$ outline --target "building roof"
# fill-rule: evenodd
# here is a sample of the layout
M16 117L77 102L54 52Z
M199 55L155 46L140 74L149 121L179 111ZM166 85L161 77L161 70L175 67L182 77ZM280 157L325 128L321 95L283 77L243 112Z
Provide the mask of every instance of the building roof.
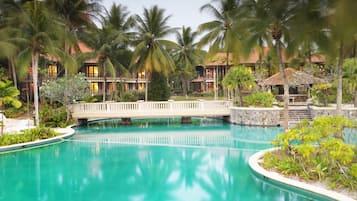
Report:
M225 66L227 59L226 61L227 54L223 52L220 52L211 58L207 59L205 63L206 66ZM257 50L253 50L249 55L247 58L242 56L239 57L239 63L242 64L256 64L259 60L259 53ZM324 63L326 58L322 55L312 55L311 59L313 63ZM286 58L284 48L282 51L282 56L284 64L285 63L287 63L291 60ZM233 53L229 53L228 59L229 61L228 65L232 65L234 64L232 54ZM269 51L269 47L263 47L263 55L268 55Z
M302 71L298 71L294 69L290 68L287 68L284 70L289 84L294 86L303 85L318 84L325 83L327 82L323 79L319 78L309 74ZM270 86L283 85L283 84L280 73L277 73L259 83L258 84L262 86Z

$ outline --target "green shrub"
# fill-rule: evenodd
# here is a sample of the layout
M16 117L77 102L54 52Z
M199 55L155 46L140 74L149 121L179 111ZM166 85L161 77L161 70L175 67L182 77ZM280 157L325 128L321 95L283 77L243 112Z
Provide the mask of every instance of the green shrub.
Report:
M49 128L41 127L40 128L36 128L30 129L23 131L23 133L19 134L8 134L0 136L0 146L5 146L9 145L22 143L29 142L42 139L46 139L60 135L53 130Z
M6 108L4 112L5 116L8 118L16 118L23 115L28 111L27 107L19 107L21 108L9 107L11 108Z
M120 98L120 102L135 102L139 100L144 100L145 96L145 93L141 91L128 91L130 92L126 92L122 93L121 97Z
M48 127L65 127L72 124L73 123L72 121L66 122L67 116L66 108L64 106L58 107L52 106L45 104L41 107L40 116L41 122L41 126Z
M260 107L272 107L273 103L276 102L274 95L268 92L257 92L250 95L244 97L244 101L247 105L251 106Z
M309 180L324 180L329 182L330 187L335 188L343 187L353 190L357 189L357 167L356 163L357 159L356 150L356 146L354 146L344 143L345 134L343 132L345 128L356 128L357 122L340 116L332 117L328 116L316 118L312 124L307 120L302 122L287 132L279 135L277 140L272 141L274 145L281 147L279 150L264 157L264 167L274 169L284 174L296 176Z

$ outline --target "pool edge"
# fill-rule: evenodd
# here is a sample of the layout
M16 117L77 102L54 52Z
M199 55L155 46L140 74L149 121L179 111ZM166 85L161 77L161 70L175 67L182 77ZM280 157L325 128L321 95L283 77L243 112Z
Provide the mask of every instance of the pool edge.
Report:
M272 149L268 149L260 151L254 154L249 158L249 162L248 162L250 167L254 172L263 176L263 178L267 178L282 183L301 189L308 191L327 197L332 198L330 199L349 201L356 201L356 200L352 198L334 191L319 187L309 184L288 178L276 172L269 171L260 166L258 162L264 155L265 153L273 151L280 148L270 148Z
M50 145L52 144L64 142L64 140L69 138L73 136L75 134L75 130L73 129L73 125L72 125L65 128L59 128L53 129L57 132L62 134L62 135L51 138L40 140L23 143L10 145L6 146L1 146L0 149L0 154L4 154L12 152L20 151L25 150L36 148Z

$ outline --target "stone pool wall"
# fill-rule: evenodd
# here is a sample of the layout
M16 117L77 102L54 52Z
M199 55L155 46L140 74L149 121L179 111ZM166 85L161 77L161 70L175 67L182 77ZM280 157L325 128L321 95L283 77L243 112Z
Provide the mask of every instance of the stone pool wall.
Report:
M230 111L231 111L230 118L230 122L235 124L246 125L268 126L275 126L280 125L280 111L282 111L282 108L260 108L240 107L232 107Z
M336 108L332 107L323 107L309 106L311 115L312 118L314 119L320 116L332 116L336 114ZM357 120L357 108L350 107L344 108L342 108L343 114L346 117L352 119Z

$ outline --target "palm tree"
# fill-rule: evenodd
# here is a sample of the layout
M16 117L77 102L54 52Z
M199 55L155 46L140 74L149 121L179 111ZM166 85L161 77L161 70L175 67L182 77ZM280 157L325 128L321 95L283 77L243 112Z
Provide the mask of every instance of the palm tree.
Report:
M321 4L321 0L311 0L307 1L298 1L294 12L296 13L293 18L291 24L295 24L291 28L291 35L289 45L287 49L288 54L291 55L295 54L297 49L304 60L303 61L304 63L307 60L309 70L312 71L312 56L318 52L318 48L322 49L326 49L328 42L328 37L326 33L325 28L327 24L327 19L322 13ZM301 30L305 30L303 35L301 34Z
M40 55L44 55L48 53L52 55L56 55L55 46L56 48L54 40L58 39L56 35L60 29L59 23L56 21L56 17L50 15L44 3L40 1L27 1L23 6L23 12L18 15L18 22L20 22L19 27L22 33L21 37L24 41L24 48L20 54L25 55L23 58L31 58L32 70L33 83L34 95L35 117L35 125L39 127L39 106L38 83L38 64Z
M195 73L195 66L203 63L203 56L204 52L198 48L198 44L195 42L198 35L198 32L192 32L191 28L182 27L181 33L177 32L176 37L178 48L173 50L173 57L175 61L176 65L175 75L182 79L181 80L183 85L183 92L186 97L189 85L189 80Z
M206 4L201 7L201 11L205 11L210 12L215 19L212 21L204 23L199 26L199 31L202 33L207 33L200 39L200 46L209 45L208 57L213 57L217 52L224 51L226 54L226 62L225 71L227 71L229 66L229 53L231 52L238 56L238 53L241 47L240 32L239 17L239 13L237 9L239 4L239 0L215 0L212 2L218 2L218 6L216 7L212 4ZM217 91L215 91L215 98L217 95Z
M342 115L342 98L343 70L342 70L345 57L345 51L349 46L353 46L354 42L354 37L357 32L357 28L355 25L354 20L355 9L357 5L357 2L353 0L341 0L339 1L333 1L333 2L327 10L330 15L329 18L328 30L330 31L331 40L331 44L335 45L335 49L328 50L329 53L334 53L337 48L339 53L338 52L337 81L337 86L336 109L336 115Z
M164 16L164 10L155 6L149 9L144 8L144 12L142 17L138 15L134 16L137 22L136 31L137 37L135 41L135 47L132 58L131 63L132 68L136 71L144 71L146 80L145 91L145 101L147 101L148 94L148 85L151 74L154 71L161 73L167 76L167 74L173 70L175 66L173 60L167 51L166 47L170 46L174 46L174 42L162 39L167 35L174 32L174 29L169 27L167 23L170 17L171 16Z
M238 10L243 14L240 15L244 16L242 22L243 29L246 29L246 36L243 42L243 46L242 51L244 57L248 57L253 50L257 51L259 56L259 60L257 61L259 66L259 71L262 72L263 70L263 64L268 62L267 55L265 55L264 46L272 47L272 40L271 35L267 27L269 27L269 21L265 20L260 20L267 18L268 14L265 8L265 0L249 1L243 1ZM268 75L271 76L271 70L269 69Z
M257 20L266 21L262 25L261 30L264 34L264 30L270 34L272 39L275 44L275 49L279 64L279 70L282 78L284 90L284 119L283 124L284 130L288 130L288 122L289 114L288 116L289 93L289 88L288 83L284 69L284 65L282 57L282 47L284 43L288 44L290 38L289 31L293 25L291 21L293 17L296 13L294 13L296 4L296 1L284 0L263 0L260 2L260 8L263 8L261 15L257 15Z
M110 76L115 77L116 77L116 69L113 64L114 60L113 53L117 46L127 40L127 39L124 33L120 31L113 29L112 26L107 25L97 30L95 40L95 48L97 49L96 53L98 57L98 64L101 69L102 69L104 79L103 86L103 103L106 99L106 81L108 72ZM126 70L124 66L120 63L116 63L117 67L118 65L122 71Z
M65 71L65 75L68 75L69 71L75 74L78 70L78 66L77 62L69 61L74 59L69 56L74 53L79 53L80 51L78 44L81 32L95 29L95 25L93 20L100 12L102 7L97 3L97 0L46 0L46 4L55 14L59 16L64 25L62 32L62 46L64 55L61 56L62 64L68 63L71 65L64 65Z

